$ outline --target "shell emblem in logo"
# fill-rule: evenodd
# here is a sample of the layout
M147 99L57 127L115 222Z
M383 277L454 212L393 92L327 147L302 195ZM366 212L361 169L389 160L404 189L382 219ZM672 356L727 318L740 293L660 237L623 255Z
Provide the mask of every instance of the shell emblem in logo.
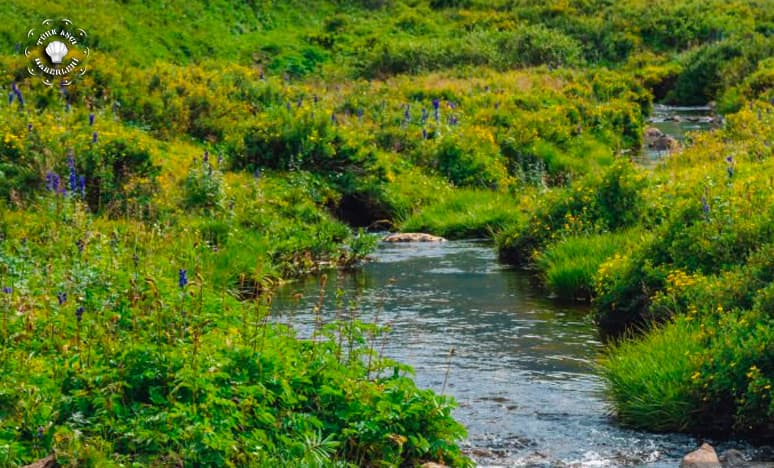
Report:
M45 51L51 59L52 63L57 64L61 64L63 59L68 53L68 49L64 43L59 41L53 41L46 47Z

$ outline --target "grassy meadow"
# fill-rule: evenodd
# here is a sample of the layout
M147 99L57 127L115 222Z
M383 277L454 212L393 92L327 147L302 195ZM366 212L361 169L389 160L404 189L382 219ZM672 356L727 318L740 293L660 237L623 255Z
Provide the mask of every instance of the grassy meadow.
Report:
M451 0L169 1L163 3L105 0L88 3L9 0L0 12L0 85L5 91L0 114L0 466L20 466L54 453L61 466L417 466L430 461L459 467L472 464L459 448L466 429L453 419L454 399L415 386L410 368L379 355L374 344L387 329L355 321L319 322L309 340L269 320L273 289L282 282L313 272L358 268L376 244L368 228L424 231L450 238L491 237L503 262L536 269L551 293L564 300L591 300L597 324L612 342L600 363L619 422L643 429L737 435L769 441L774 439L774 260L774 8L766 1ZM70 87L48 86L28 75L22 46L28 30L47 18L68 17L88 32L89 72ZM693 134L655 170L638 167L629 157L640 150L653 103L704 104L712 101L723 120L713 131Z

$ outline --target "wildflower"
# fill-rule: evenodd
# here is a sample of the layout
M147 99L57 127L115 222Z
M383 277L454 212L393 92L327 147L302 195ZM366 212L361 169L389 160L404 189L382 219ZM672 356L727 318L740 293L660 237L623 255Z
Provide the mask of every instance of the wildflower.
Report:
M297 103L296 107L299 108L303 107L302 106L303 100L304 99L300 97L297 102Z
M133 255L132 259L135 269L138 265L139 261L139 257L136 252Z
M92 143L97 143L98 139L98 132L94 131L92 137Z
M20 90L16 84L17 83L12 83L12 91L15 96L15 97L19 103L19 107L22 108L24 107L24 101L23 96Z
M314 104L317 104L319 99L317 95L316 94L313 96L313 100Z
M94 125L95 119L95 115L93 112L89 114L89 125L92 126Z
M46 176L47 182L47 187L50 191L55 192L59 192L59 186L60 180L59 176L55 173L49 171Z
M32 124L28 124L27 127L28 131L31 132L33 128L33 125Z
M6 286L1 290L6 294L10 294L13 292L13 288L10 286Z
M61 305L63 305L67 300L67 296L66 292L59 292L57 295L58 304Z
M331 116L331 123L335 125L337 124L337 121L335 113L332 113Z
M46 189L49 191L53 191L53 178L54 174L50 171L49 170L46 174Z
M253 174L256 180L259 180L261 176L261 169L257 167Z
M85 247L85 244L83 240L82 239L78 239L76 242L76 246L77 246L79 253L82 253Z
M437 123L438 122L440 121L440 101L437 99L433 99L432 104L433 104L434 112L434 117Z
M407 123L411 122L410 121L410 106L408 103L405 108L404 115L404 121Z
M358 119L362 121L362 120L364 113L363 109L361 108L360 107L357 111L357 115Z
M13 103L14 97L14 93L12 92L11 91L8 95L8 101L9 105Z
M286 106L287 111L291 111L291 105L289 101L288 103L287 101Z
M180 289L185 288L189 281L187 275L187 270L183 269L179 269L179 278L178 282Z
M86 180L84 175L79 176L79 187L81 194L81 196L85 198Z
M209 152L206 150L205 149L203 156L203 162L205 162L205 163L209 161Z
M421 120L422 124L426 123L427 119L428 119L428 112L426 108L422 108Z
M428 134L426 129L424 127L422 130L422 135L423 139L427 139Z
M705 215L708 215L710 211L710 207L705 196L702 196L701 199L702 206L702 210Z
M77 308L75 313L77 321L80 323L81 322L84 311L84 308L85 307L81 306Z
M69 183L69 187L71 192L75 193L76 192L78 180L74 164L70 166Z

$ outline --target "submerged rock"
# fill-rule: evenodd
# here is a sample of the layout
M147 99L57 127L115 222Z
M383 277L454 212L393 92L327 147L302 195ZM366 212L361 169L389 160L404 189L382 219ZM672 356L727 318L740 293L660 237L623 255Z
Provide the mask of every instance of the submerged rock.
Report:
M391 243L400 242L444 242L447 240L445 238L425 233L395 233L385 236L382 240L385 242L393 242Z
M733 449L729 449L724 452L720 455L719 460L724 468L741 468L745 467L750 465L749 464L741 451Z
M713 447L707 443L703 443L698 449L684 456L680 465L680 468L723 468Z

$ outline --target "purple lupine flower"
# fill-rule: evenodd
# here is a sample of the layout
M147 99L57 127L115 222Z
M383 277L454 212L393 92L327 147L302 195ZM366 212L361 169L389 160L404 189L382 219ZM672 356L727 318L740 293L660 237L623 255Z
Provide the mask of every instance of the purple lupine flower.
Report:
M70 167L69 180L69 187L70 191L74 194L76 191L77 187L77 183L78 183L75 169L74 165Z
M10 294L13 292L13 288L10 286L6 286L1 290L6 294Z
M433 99L432 102L433 107L436 111L437 110L440 108L440 103L439 99Z
M440 101L437 99L433 99L432 104L433 104L434 112L434 117L436 121L436 122L440 122Z
M66 292L59 292L57 295L58 304L61 306L61 305L65 304L67 300L67 296Z
M726 157L725 160L727 163L732 164L734 163L734 159L733 156L730 155Z
M404 114L404 119L405 123L409 123L411 118L410 115L410 104L406 104Z
M92 143L97 143L98 139L98 132L94 131L92 137Z
M55 173L52 174L51 183L51 190L58 193L60 188L60 177Z
M92 126L94 125L95 119L95 115L92 111L89 115L89 125Z
M423 107L422 109L421 120L422 124L426 123L426 122L428 118L428 113L427 109Z
M702 196L701 199L702 206L702 210L705 215L708 215L710 211L710 207L707 200L705 196Z
M303 98L301 97L299 97L296 106L297 108L301 108L303 103Z
M291 104L292 103L288 102L287 101L286 106L287 111L291 111Z
M423 139L427 139L428 135L427 131L424 127L422 130L422 135Z
M79 323L82 321L82 317L85 309L83 308L85 307L81 306L77 308L75 312L76 318Z
M185 269L179 269L179 275L178 284L181 289L185 287L188 283L189 281L187 275L187 270Z
M360 107L357 111L357 116L360 121L362 121L362 120L364 113L363 109L361 108Z
M24 104L24 101L23 96L20 90L15 82L13 83L12 84L12 91L14 94L16 98L19 103L19 106L23 108Z
M85 198L86 194L86 179L84 175L79 176L79 187L81 194L81 196Z
M53 173L49 170L46 174L46 188L49 192L53 190Z
M313 97L313 101L315 105L318 103L319 99L319 97L315 94Z
M78 239L76 242L76 245L78 249L79 253L83 253L85 246L85 244L83 240L82 239Z
M209 154L208 150L205 150L203 156L203 162L205 162L205 163L209 161Z
M31 132L33 128L33 125L32 124L28 124L27 127L28 131Z
M337 124L337 121L335 113L332 113L331 116L331 123L335 125Z

